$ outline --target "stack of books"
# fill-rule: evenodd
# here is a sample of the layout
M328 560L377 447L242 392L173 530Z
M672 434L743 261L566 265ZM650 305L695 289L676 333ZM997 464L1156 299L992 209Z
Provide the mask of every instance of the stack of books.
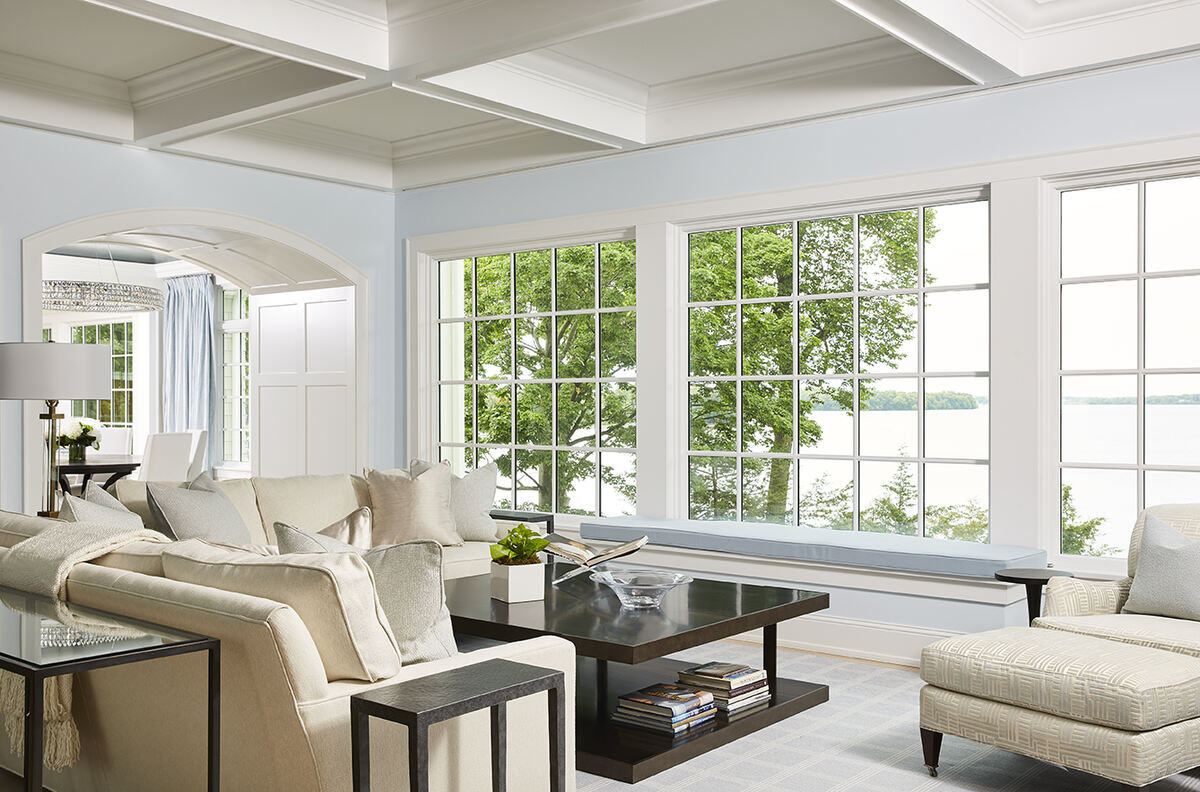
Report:
M716 713L713 693L668 683L659 683L619 697L617 708L612 717L615 721L673 735L679 734L713 720Z
M752 709L764 707L769 703L771 695L765 671L740 664L712 662L680 671L678 677L680 683L699 692L712 694L717 710L725 713L731 719Z

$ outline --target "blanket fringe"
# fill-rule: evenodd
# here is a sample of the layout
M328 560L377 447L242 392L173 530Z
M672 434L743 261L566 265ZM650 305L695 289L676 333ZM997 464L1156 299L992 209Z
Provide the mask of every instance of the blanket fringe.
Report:
M44 679L43 761L46 767L58 771L74 765L78 761L80 753L80 740L76 723L71 715L72 695L72 680L70 674ZM0 710L4 715L4 726L9 738L10 749L16 757L22 756L24 751L24 733L25 687L23 678L10 672L0 671Z

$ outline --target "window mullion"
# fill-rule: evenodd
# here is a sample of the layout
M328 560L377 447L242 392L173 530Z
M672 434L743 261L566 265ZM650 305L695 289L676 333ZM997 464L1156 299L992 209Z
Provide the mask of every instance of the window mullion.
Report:
M862 485L861 480L861 466L858 460L861 452L861 358L860 317L861 299L858 295L861 287L861 239L860 216L854 213L852 222L853 244L853 288L855 295L852 299L852 365L853 409L852 452L854 461L852 465L852 526L855 531L861 530L860 522Z

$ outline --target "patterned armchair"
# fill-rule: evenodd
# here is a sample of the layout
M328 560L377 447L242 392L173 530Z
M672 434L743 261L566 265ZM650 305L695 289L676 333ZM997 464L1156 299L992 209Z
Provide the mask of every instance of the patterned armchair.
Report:
M1127 578L1097 582L1056 576L1048 583L1045 613L1029 627L1015 627L946 639L926 647L922 657L921 734L926 764L935 776L942 735L951 734L1115 780L1125 788L1138 788L1175 773L1200 766L1200 621L1121 612L1137 570L1139 547L1146 514L1153 514L1189 538L1200 539L1200 503L1154 506L1139 515L1130 540Z

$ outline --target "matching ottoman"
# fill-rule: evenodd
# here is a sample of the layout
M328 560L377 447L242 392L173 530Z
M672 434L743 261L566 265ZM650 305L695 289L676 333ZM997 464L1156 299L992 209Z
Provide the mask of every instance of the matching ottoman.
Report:
M923 649L920 677L927 683L920 696L920 727L926 765L935 777L942 735L949 734L1101 776L1135 788L1200 765L1200 658L1091 636L1037 628L1013 627L941 640Z

